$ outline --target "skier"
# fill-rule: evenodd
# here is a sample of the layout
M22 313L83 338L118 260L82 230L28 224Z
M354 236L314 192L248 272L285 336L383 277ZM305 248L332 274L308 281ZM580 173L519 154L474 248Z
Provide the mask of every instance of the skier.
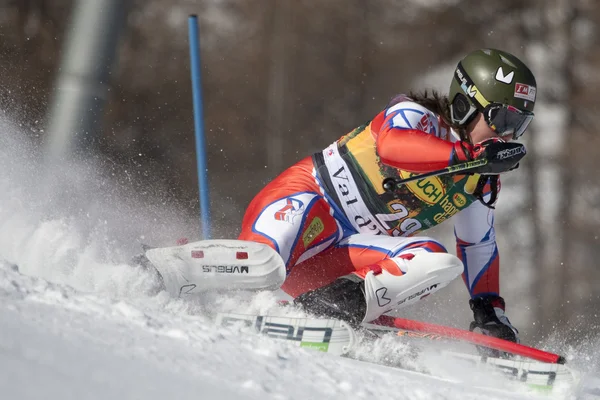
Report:
M525 153L524 147L509 142L520 137L532 120L536 93L536 81L530 69L514 55L496 49L483 49L469 53L457 64L447 97L432 93L398 95L370 121L356 128L325 149L291 166L263 188L251 202L245 214L239 239L266 244L277 251L285 263L287 275L281 289L295 298L294 303L317 315L340 318L354 325L373 320L393 309L413 303L444 286L461 273L470 295L469 304L475 318L470 329L478 328L485 334L517 342L518 333L505 314L505 303L499 288L499 257L494 228L494 207L500 187L499 174L517 168L517 162L505 162L516 153ZM488 160L484 166L461 173L425 177L400 186L384 187L386 182L465 163L474 160ZM439 241L420 233L450 218L454 220L457 257L451 255Z

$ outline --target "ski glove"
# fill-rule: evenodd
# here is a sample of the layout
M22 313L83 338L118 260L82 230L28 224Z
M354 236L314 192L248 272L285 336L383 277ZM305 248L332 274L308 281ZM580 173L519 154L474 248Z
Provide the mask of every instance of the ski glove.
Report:
M520 160L525 156L526 152L524 145L513 142L506 142L499 138L493 138L474 145L461 141L455 142L452 154L451 165L462 164L470 161L487 160L486 164L471 170L469 170L473 173L493 175L510 171L517 168Z
M505 315L505 303L503 298L499 296L486 296L472 299L469 301L470 307L474 315L474 320L469 327L472 332L475 328L479 328L483 334L517 343L519 343L518 330L514 328L508 319Z

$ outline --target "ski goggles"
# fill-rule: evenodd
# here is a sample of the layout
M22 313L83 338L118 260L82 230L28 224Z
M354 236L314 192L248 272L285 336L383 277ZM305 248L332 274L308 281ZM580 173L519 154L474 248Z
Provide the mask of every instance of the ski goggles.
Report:
M512 136L513 139L517 139L522 136L532 120L534 116L533 112L523 111L513 106L509 105L494 103L492 103L485 107L483 113L485 120L490 128L495 131L498 136L503 137Z

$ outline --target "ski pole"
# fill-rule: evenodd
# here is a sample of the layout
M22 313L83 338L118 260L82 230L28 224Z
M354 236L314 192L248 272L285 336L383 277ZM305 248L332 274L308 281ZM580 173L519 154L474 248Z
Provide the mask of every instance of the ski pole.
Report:
M485 165L488 163L488 159L480 159L478 160L470 161L447 167L437 170L425 173L414 175L410 177L402 179L390 178L386 178L383 182L383 187L385 191L393 191L399 188L406 183L433 176L437 176L468 171Z

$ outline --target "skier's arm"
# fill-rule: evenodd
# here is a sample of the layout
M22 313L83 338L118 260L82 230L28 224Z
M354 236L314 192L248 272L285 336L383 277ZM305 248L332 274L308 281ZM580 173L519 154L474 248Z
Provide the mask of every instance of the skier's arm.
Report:
M469 152L471 147L460 142L452 143L436 136L440 128L431 128L438 125L436 118L429 112L424 112L423 108L411 102L402 102L387 109L376 117L371 124L371 128L375 136L378 155L383 163L401 169L413 172L428 172L443 168L458 162L462 162L471 159ZM429 132L419 129L425 126Z
M457 244L457 256L463 261L464 267L463 279L472 298L480 296L491 295L499 296L499 254L495 237L494 220L494 211L477 201L455 216L455 233Z
M507 143L497 138L490 139L474 145L461 141L451 142L440 138L440 129L436 116L431 112L418 104L410 102L401 102L381 112L371 123L371 130L376 139L376 149L382 163L393 167L412 172L423 173L445 168L452 165L478 159L486 159L488 163L471 171L485 174L506 172L516 168L520 159L525 155L525 149L523 145L516 143Z

